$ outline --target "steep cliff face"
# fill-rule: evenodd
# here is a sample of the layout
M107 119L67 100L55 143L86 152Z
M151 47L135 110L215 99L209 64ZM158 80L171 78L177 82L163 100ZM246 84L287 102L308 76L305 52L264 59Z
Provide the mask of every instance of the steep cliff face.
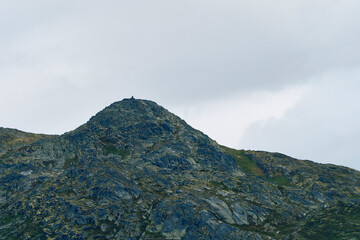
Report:
M312 237L343 238L359 237L360 173L348 168L297 160L281 154L236 150L221 146L154 102L132 98L116 102L94 116L86 123L75 130L59 136L38 135L0 127L0 239L294 239L308 239ZM332 233L325 225L332 226Z

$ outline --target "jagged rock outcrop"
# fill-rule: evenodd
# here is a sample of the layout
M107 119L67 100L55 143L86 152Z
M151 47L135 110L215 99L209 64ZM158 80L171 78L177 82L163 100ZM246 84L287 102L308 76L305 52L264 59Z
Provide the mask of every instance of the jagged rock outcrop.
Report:
M13 129L0 128L0 239L310 239L342 239L359 238L360 172L348 168L293 159L282 154L228 149L218 144L154 102L132 98L117 102L104 109L79 128L59 136L26 133ZM318 223L318 219L332 227L331 235L324 225Z

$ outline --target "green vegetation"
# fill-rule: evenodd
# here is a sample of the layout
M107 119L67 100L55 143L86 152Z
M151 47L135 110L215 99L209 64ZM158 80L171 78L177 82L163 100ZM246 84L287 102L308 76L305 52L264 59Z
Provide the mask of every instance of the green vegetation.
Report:
M266 175L261 168L257 165L255 161L248 157L245 150L238 150L232 149L224 146L220 146L224 151L232 156L236 161L238 166L246 173L255 176L259 176L265 178L265 179L278 185L279 186L290 186L292 185L290 181L284 176L281 175L273 177L272 178L266 177Z
M61 194L66 196L75 195L76 194L73 189L68 189L70 190L63 191Z
M129 152L123 149L114 147L115 146L104 146L103 151L104 151L104 155L106 156L111 154L116 155L118 155L122 157L123 158L125 158L128 154L129 156Z
M350 205L341 203L336 206L325 210L311 218L306 223L299 232L299 236L300 235L306 239L360 239L360 206L356 205Z
M20 239L17 237L21 235L25 236L25 239L46 239L42 230L34 221L33 215L26 217L18 215L15 216L7 213L4 214L4 215L0 217L0 226L4 226L10 223L13 227L16 226L16 234L14 234L15 232L12 227L11 229L5 227L1 229L0 230L0 236L7 236L7 239ZM23 225L19 225L20 222Z
M229 190L229 188L222 183L218 181L209 181L210 185L214 187L223 189L224 190Z
M46 239L45 234L40 226L34 222L34 220L33 216L26 218L24 223L25 225L24 229L22 229L22 234L28 239Z
M150 151L154 151L158 149L165 144L169 142L170 141L161 141L157 143L154 143L150 149Z
M265 177L265 174L254 161L247 156L245 154L245 150L237 150L233 149L223 146L220 147L225 151L225 152L229 154L236 160L237 164L245 173L256 176L260 176Z
M163 234L162 236L161 232L149 232L147 231L145 235L146 236L145 239L155 239L153 240L160 239L164 239Z
M13 150L10 150L6 151L6 152L2 154L0 159L2 163L5 163L14 152Z
M66 159L64 164L63 169L65 169L69 168L72 164L76 164L78 161L78 157L76 154L75 157L71 159Z
M289 186L293 185L291 183L286 177L282 176L276 176L272 178L265 178L268 180L278 185L279 186Z
M347 191L345 191L345 194L351 199L359 199L360 197L360 196L356 194L351 190L347 189Z
M8 224L12 222L13 221L15 221L18 217L19 219L19 216L15 216L8 213L4 213L6 214L2 214L0 217L0 225L3 226Z

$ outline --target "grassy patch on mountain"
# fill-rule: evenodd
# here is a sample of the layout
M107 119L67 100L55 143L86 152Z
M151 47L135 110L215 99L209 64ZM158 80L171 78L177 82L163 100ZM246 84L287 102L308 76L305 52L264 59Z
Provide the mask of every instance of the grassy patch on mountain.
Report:
M324 210L318 214L309 219L299 232L299 235L306 239L360 239L360 206L356 205L352 205L341 203L337 204L339 205Z
M69 168L72 164L76 164L78 161L78 157L76 154L75 157L71 159L66 159L64 164L63 169L65 169Z
M289 180L284 176L280 175L273 177L267 177L263 170L256 164L256 162L246 155L246 151L244 150L238 150L232 149L224 146L220 146L224 151L225 152L231 155L236 161L238 166L246 173L255 176L263 177L267 180L276 184L279 186L290 186L292 185L290 180Z
M265 177L265 174L252 159L245 155L245 150L237 150L233 149L223 146L220 147L224 150L223 151L231 155L236 161L238 166L246 173L251 174L249 175L260 176Z
M113 146L105 146L104 145L103 150L105 156L112 154L115 155L117 155L122 156L120 157L124 158L128 155L130 154L125 150L120 148L117 148Z
M219 188L223 190L229 190L229 188L221 182L212 180L210 181L209 182L210 186L212 187Z
M270 178L265 178L268 180L278 185L279 186L290 186L292 185L290 181L284 176L277 176Z
M46 137L46 135L36 134L34 134L26 137L18 138L8 142L7 144L10 145L15 145L26 144L30 144L35 142L41 139Z

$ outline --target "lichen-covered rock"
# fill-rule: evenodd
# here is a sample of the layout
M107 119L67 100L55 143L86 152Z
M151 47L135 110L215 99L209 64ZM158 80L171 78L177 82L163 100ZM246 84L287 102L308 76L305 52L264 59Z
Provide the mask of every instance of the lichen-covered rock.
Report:
M211 210L219 219L231 224L233 224L235 223L232 217L232 214L227 204L223 201L219 199L212 197L211 197L208 199L203 200L208 203L210 208L210 212Z

